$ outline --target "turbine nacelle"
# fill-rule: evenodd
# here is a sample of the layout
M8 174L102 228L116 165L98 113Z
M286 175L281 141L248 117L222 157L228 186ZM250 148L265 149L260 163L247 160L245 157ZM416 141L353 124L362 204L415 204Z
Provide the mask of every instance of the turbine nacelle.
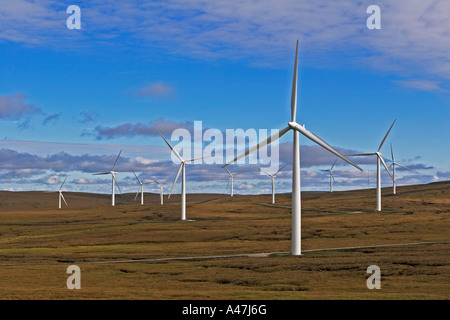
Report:
M299 132L301 130L298 128L300 128L304 129L304 125L302 126L301 126L297 123L293 121L292 121L288 123L288 125L290 128L295 130L296 128Z

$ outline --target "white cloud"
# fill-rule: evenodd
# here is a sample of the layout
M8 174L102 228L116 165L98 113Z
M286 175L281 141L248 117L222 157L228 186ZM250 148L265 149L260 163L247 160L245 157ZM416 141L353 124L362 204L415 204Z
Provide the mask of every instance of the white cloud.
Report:
M366 19L370 16L365 12L371 2L348 0L338 1L274 0L238 0L218 1L190 0L146 1L108 2L98 1L80 2L83 30L90 31L79 33L68 32L61 20L65 20L67 15L63 6L55 1L43 0L38 2L21 0L7 0L0 3L0 39L38 45L48 45L72 47L100 44L121 45L128 48L135 48L137 44L147 50L151 48L158 48L170 53L206 59L226 58L231 59L252 58L260 63L281 62L291 59L295 39L301 39L300 53L304 64L313 64L317 66L345 64L391 71L405 76L430 75L444 79L450 79L450 35L449 31L450 11L450 2L446 0L378 0L376 4L381 8L382 30L367 30ZM162 83L141 93L156 94L167 94L167 88Z
M60 181L60 176L58 175L53 175L49 176L43 180L44 183L54 185L54 184L58 184Z
M426 91L445 91L440 85L437 81L428 80L424 79L409 79L407 80L400 80L394 81L394 82L402 87L413 89L416 89Z
M142 157L136 157L135 161L140 164L147 165L158 162L158 160L153 160Z

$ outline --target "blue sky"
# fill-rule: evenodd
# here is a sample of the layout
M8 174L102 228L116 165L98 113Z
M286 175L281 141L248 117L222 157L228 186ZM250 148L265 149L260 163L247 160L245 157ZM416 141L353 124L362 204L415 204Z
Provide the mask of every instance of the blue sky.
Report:
M131 171L136 171L144 179L156 178L168 181L169 187L176 173L177 164L172 162L169 150L156 132L161 131L168 139L176 128L192 129L195 121L202 121L204 129L282 129L290 119L290 100L296 39L300 39L297 121L334 147L350 152L375 152L393 120L397 120L381 152L390 161L390 143L394 148L396 160L414 170L397 170L399 185L448 180L450 176L449 154L450 64L450 2L443 0L373 1L235 1L75 1L66 4L56 1L2 0L0 7L0 190L54 190L67 175L66 190L109 193L109 180L92 176L93 172L109 170L120 150L124 149L118 164L118 180L124 192L139 188ZM302 190L328 190L328 175L320 170L329 168L336 158L302 136ZM218 165L195 165L187 167L188 192L225 192L227 173ZM375 158L353 159L369 172L360 173L341 162L337 162L335 190L367 188L367 174L372 175L370 187L374 186ZM269 192L270 179L259 174L260 164L230 167L242 173L235 181L237 193ZM277 191L290 192L291 134L280 139L280 165L288 164L277 179ZM66 27L67 7L72 4L81 8L81 30L70 30ZM381 10L381 30L369 30L366 25L368 5L377 4ZM383 186L390 186L388 174L383 174Z

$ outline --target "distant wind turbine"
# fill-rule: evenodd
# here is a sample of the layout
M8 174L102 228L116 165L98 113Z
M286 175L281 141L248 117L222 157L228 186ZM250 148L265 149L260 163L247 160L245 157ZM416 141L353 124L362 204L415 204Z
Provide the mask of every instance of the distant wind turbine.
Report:
M330 174L330 192L333 192L333 181L335 181L333 173L333 168L335 165L337 161L337 159L336 159L331 168L326 170L322 170L320 171L329 172Z
M170 144L164 137L160 132L161 136L172 151L177 157L181 162L170 192L168 198L170 198L171 194L180 174L181 171L182 173L182 182L181 187L182 191L181 196L181 220L186 220L186 204L185 173L185 166L187 162L195 161L196 160L203 159L204 157L195 158L186 160L183 159Z
M154 179L152 180L157 183L159 185L160 189L160 204L163 205L163 201L164 183L162 183Z
M140 185L140 186L137 193L136 194L134 201L136 200L140 192L141 194L141 205L145 204L144 203L144 185L147 184L153 183L154 182L149 182L143 183L138 177L135 173L134 171L133 173L138 181Z
M108 172L96 173L92 175L104 175L111 174L112 178L112 206L115 206L115 184L121 193L121 191L120 188L116 180L115 175L118 173L114 171L118 160L122 151L121 149L117 157L113 166L112 170Z
M387 137L396 121L395 119L385 136L376 152L372 153L351 154L346 156L371 156L376 155L377 157L377 202L376 211L381 211L381 162L389 174L392 180L394 180L394 179L385 162L380 152L387 138Z
M240 173L236 173L232 174L227 168L223 168L226 170L230 177L228 181L228 183L226 189L228 189L229 184L230 186L230 196L233 197L234 191L234 176L238 175Z
M395 161L392 145L391 143L391 148L392 164L391 164L387 167L391 167L392 165L393 173L392 171L393 183L393 193L395 196L396 192L396 188L397 184L395 174L395 166L399 166L405 169L410 170L410 168L408 168L401 164Z
M286 133L291 130L293 130L293 165L292 188L292 244L291 251L292 255L301 255L301 206L300 173L300 155L299 134L300 133L342 159L362 171L362 169L351 161L338 151L333 148L310 131L306 130L304 126L299 125L296 121L297 101L297 80L298 58L298 39L297 42L294 69L291 100L291 120L285 128L248 150L223 166L224 167L273 142L277 140Z
M276 176L286 165L282 167L276 172L277 173L271 174L261 169L260 170L270 177L271 177L272 187L272 204L275 204L275 185L274 181Z
M59 189L59 209L61 209L61 199L63 200L66 205L67 207L68 205L63 195L62 190L63 186L65 183L67 179L67 177L66 177L61 185Z
M68 205L63 195L62 190L63 186L65 183L67 179L67 177L66 177L60 187L58 191L59 193L59 198L58 200L59 204L58 208L61 209L62 205L61 199L63 200L67 207ZM45 193L54 193L54 191L45 191Z

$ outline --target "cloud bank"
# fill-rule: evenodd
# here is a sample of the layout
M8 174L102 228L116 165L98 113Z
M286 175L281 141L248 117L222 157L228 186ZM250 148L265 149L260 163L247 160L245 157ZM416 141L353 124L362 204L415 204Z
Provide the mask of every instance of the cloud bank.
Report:
M136 42L146 50L153 49L180 55L205 59L262 59L266 62L284 63L289 58L296 39L301 41L300 52L307 65L323 66L336 63L392 72L413 79L419 74L447 81L450 77L450 43L449 22L450 2L446 0L380 0L376 3L381 9L381 30L369 30L366 26L368 2L351 0L329 1L285 0L281 1L265 0L256 1L250 0L209 1L202 0L134 1L119 2L78 1L82 14L82 32L69 32L64 26L68 16L63 5L55 0L28 1L24 0L3 0L0 5L0 41L10 41L40 46L84 47L96 44L136 48ZM143 90L141 94L165 94L166 87L160 84Z

